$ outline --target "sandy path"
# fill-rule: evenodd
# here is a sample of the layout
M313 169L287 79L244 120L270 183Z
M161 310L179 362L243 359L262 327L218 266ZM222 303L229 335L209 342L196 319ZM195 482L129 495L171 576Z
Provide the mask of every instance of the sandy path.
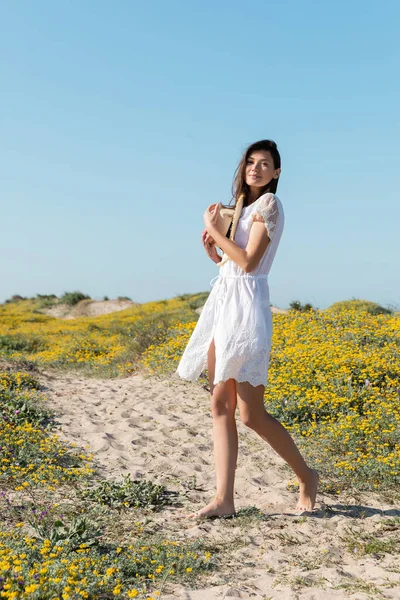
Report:
M89 379L44 372L40 378L62 429L60 437L84 447L88 444L101 466L101 475L114 480L129 472L133 479L141 476L166 485L168 489L187 494L184 509L170 508L155 514L154 519L168 538L208 536L217 541L231 542L229 564L210 578L208 589L192 591L180 587L162 599L209 600L222 598L295 599L323 599L350 598L360 600L371 598L400 598L400 565L399 554L355 556L348 551L342 538L350 526L357 532L372 532L384 527L385 519L400 515L400 511L367 497L339 499L320 495L316 513L301 518L293 511L298 497L287 489L287 482L294 477L273 450L238 420L239 454L236 476L236 509L255 505L268 516L262 521L252 521L244 527L234 521L209 521L201 523L182 521L182 514L199 508L213 497L215 482L212 448L212 420L209 410L209 393L198 386L175 378L167 379L147 378L139 374L123 379L105 380Z

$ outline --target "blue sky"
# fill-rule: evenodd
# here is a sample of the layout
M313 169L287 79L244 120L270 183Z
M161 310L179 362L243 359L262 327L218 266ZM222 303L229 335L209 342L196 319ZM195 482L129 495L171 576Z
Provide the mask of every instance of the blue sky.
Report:
M264 137L275 140L282 156L282 172L277 193L285 208L285 229L269 276L271 303L286 308L293 299L323 309L336 301L358 297L400 309L400 222L399 179L400 102L398 25L400 17L400 3L342 0L333 3L302 1L203 2L114 0L51 1L3 0L0 5L0 143L1 255L0 302L14 294L31 295L80 290L97 299L126 295L139 302L169 298L182 293L206 291L219 269L208 259L201 243L204 210L213 202L229 203L233 173L246 145Z

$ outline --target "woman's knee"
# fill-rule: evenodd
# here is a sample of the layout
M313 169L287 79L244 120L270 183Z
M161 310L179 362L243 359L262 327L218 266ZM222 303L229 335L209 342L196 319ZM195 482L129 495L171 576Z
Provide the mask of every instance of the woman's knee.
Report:
M226 416L234 416L237 402L236 399L236 391L233 385L223 385L227 382L222 382L215 385L211 394L211 410L213 417Z
M253 430L257 430L263 422L268 413L265 411L264 402L264 386L252 386L247 382L237 384L239 412L242 423Z
M235 413L235 409L232 404L223 401L217 400L212 396L211 403L211 410L213 418L223 417L234 417Z
M254 410L246 406L246 408L241 407L240 413L240 417L243 424L247 427L253 430L257 431L269 416L266 410L258 407Z
M245 411L247 412L239 414L240 415L242 423L247 427L254 430L256 429L257 425L256 423L257 421L254 415L250 412Z

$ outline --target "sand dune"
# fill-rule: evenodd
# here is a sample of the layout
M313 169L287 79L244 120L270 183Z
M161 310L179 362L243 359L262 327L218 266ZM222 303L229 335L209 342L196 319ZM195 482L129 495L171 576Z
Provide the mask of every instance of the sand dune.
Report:
M236 477L236 509L257 506L265 515L265 520L248 522L246 526L235 523L235 519L198 522L182 519L183 514L199 508L213 497L215 481L212 448L212 420L209 410L209 394L197 385L174 378L147 378L141 373L122 379L95 380L44 372L40 377L47 390L49 401L62 425L61 437L83 447L88 444L99 462L101 474L106 478L119 479L121 475L131 473L132 478L143 476L186 495L185 508L169 507L154 515L154 520L168 539L203 537L232 544L221 570L208 578L206 589L188 590L179 585L162 596L163 600L264 599L335 599L400 598L400 561L398 555L374 555L358 556L349 553L342 538L350 526L356 531L372 532L383 526L384 518L400 515L400 511L365 494L357 498L331 497L321 494L315 512L299 518L294 511L297 495L287 489L287 481L295 479L282 460L253 432L247 429L238 419L239 455Z
M47 315L62 319L73 319L83 317L94 317L124 310L133 306L139 305L139 303L124 299L125 300L111 300L99 301L89 299L85 300L82 300L72 307L64 303L60 303L50 308L40 310Z

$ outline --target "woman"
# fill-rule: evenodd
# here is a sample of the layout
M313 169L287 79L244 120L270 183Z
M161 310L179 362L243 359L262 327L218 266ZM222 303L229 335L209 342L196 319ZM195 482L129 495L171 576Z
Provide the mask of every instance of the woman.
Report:
M243 207L233 242L218 230L220 204L209 206L204 215L205 230L202 235L203 244L209 257L218 264L221 260L215 246L220 247L228 259L220 268L220 272L202 311L176 371L182 378L195 381L207 365L210 387L217 489L215 500L190 517L228 516L235 513L234 500L234 480L238 449L238 441L235 414L237 404L242 422L258 433L292 468L299 480L300 495L296 510L310 510L314 508L319 477L317 471L308 467L287 430L264 409L264 398L271 344L272 328L268 276L283 231L284 213L281 202L275 194L281 170L280 156L276 144L269 140L262 140L247 147L235 173L233 192L236 201L244 193Z

